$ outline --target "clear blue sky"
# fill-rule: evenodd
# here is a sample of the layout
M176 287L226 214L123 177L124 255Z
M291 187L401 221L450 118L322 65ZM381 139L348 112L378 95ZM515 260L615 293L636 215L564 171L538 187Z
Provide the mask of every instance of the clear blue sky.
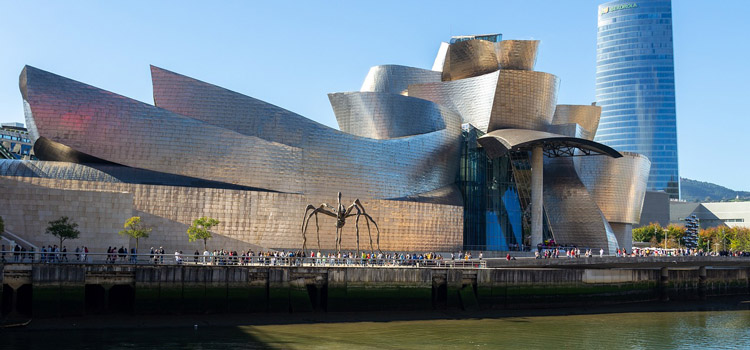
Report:
M394 64L430 68L440 42L454 35L499 32L507 39L540 39L541 43L536 69L558 75L562 79L558 103L588 104L594 101L597 5L602 1L581 0L469 1L265 1L36 1L0 0L0 121L24 121L18 76L25 63L148 103L152 103L149 63L279 105L330 126L337 127L326 93L357 90L371 65ZM680 176L713 182L738 190L750 190L750 166L744 149L750 128L748 109L750 70L750 23L747 19L747 2L735 1L673 0L674 34Z

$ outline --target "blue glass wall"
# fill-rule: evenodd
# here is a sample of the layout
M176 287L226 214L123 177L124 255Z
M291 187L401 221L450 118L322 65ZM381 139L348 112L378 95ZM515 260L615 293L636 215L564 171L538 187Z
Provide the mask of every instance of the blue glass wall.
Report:
M509 250L518 249L523 242L522 211L510 161L507 156L489 160L483 149L478 147L476 140L482 133L468 124L464 124L463 137L464 144L458 183L463 195L464 203L464 249L477 250Z
M610 1L599 6L598 19L596 92L597 104L602 107L601 119L595 140L621 151L629 151L646 155L652 161L647 190L655 191L664 190L673 198L679 198L679 181L676 124L675 93L672 32L671 0L647 0L643 1Z

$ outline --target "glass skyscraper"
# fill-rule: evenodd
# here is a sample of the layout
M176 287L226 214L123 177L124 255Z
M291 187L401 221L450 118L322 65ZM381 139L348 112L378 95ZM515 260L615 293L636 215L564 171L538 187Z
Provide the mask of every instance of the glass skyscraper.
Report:
M679 198L680 193L679 184L676 119L671 0L620 1L606 2L599 6L598 18L596 93L597 104L602 107L601 119L595 140L608 145L620 151L634 152L646 155L652 161L647 190L652 191L665 191L673 198Z

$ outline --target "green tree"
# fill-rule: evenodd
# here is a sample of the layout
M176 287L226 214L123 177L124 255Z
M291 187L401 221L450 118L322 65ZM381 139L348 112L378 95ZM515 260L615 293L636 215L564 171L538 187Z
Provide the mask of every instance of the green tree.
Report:
M708 253L711 249L712 236L708 230L706 229L699 229L698 236L698 249L700 249Z
M668 242L669 245L673 245L675 247L679 247L682 240L686 233L686 228L683 226L679 226L670 224L666 227Z
M657 223L650 223L649 225L633 229L632 231L633 237L633 242L650 242L654 238L660 235L662 231L662 227Z
M122 235L128 236L136 240L136 252L138 252L139 240L141 238L148 238L152 228L144 226L141 221L141 218L137 216L133 216L127 220L124 224L124 229L118 232Z
M750 229L745 227L733 227L730 232L729 241L729 249L736 251L750 251Z
M197 240L202 239L204 243L204 250L206 250L207 240L212 238L212 234L210 230L221 223L217 219L206 217L202 217L193 221L192 225L188 228L187 232L190 242L193 242Z
M59 247L62 249L62 244L64 240L69 239L77 239L81 232L77 229L78 225L71 220L70 221L68 217L64 216L57 220L50 221L46 231L47 234L51 234L59 239L60 243Z
M732 236L732 232L731 228L725 227L718 227L716 237L717 237L717 241L720 245L717 246L717 248L722 250L727 250L727 248L730 244L730 240L728 239Z

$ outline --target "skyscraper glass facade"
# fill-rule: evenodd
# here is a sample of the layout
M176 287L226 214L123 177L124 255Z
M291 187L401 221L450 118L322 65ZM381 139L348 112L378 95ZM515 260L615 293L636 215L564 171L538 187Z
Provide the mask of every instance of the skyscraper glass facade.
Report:
M620 151L634 152L646 155L652 161L647 190L666 191L673 198L680 198L677 143L671 0L622 1L618 0L599 5L598 18L596 92L597 104L602 107L601 119L595 140L608 145Z

